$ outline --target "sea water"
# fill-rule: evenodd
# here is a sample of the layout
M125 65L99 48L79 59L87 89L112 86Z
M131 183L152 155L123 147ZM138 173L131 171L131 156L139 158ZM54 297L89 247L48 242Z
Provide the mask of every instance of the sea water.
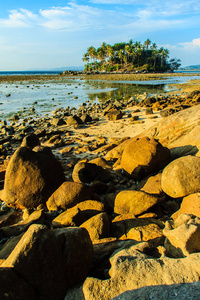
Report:
M111 99L128 99L136 95L146 92L150 95L162 93L166 92L170 90L169 85L175 83L182 83L186 82L190 79L200 78L196 76L181 76L179 77L170 77L163 80L137 81L117 81L95 80L82 79L78 77L68 78L70 77L63 77L59 80L47 80L43 81L39 80L31 81L24 81L4 83L0 83L0 119L3 120L8 119L14 114L19 114L23 118L29 116L37 118L46 115L51 115L56 109L69 107L68 106L77 108L84 102L102 102Z

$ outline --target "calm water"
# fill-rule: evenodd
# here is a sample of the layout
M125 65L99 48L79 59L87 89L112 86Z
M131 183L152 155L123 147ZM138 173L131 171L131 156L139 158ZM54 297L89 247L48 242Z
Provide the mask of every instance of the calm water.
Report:
M1 82L0 87L0 120L9 119L13 114L17 113L21 114L22 118L29 116L38 117L44 116L46 114L50 115L57 109L61 107L65 108L69 106L78 108L83 102L92 101L99 102L111 99L128 99L136 95L146 92L150 94L148 95L161 93L169 91L169 84L186 82L190 79L200 78L198 76L178 77L171 77L165 80L143 81L115 81L93 80L83 80L76 78L66 78L65 82L61 81L56 82L52 81L47 82L29 83L23 82L6 84ZM34 113L32 111L34 107ZM43 72L42 74L47 74ZM14 75L13 73L9 75Z

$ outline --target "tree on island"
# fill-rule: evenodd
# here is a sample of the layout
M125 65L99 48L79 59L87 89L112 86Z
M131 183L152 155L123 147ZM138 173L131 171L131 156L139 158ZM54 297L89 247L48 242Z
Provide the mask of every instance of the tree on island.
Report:
M90 46L87 50L87 52L83 55L83 59L86 63L85 70L90 71L109 71L109 72L121 70L122 71L143 71L156 72L173 71L178 69L181 65L180 59L173 58L168 61L169 55L169 50L162 47L159 50L156 43L152 43L148 38L143 44L137 41L135 42L131 39L128 43L122 42L113 44L113 46L104 42L103 42L101 46L96 49L94 46Z

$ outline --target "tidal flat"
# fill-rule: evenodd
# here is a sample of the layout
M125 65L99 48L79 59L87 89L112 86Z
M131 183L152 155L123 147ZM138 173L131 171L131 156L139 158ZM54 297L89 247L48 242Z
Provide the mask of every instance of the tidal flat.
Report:
M146 92L149 96L157 94L183 92L188 88L192 89L193 85L196 87L196 81L200 76L197 74L169 73L163 74L104 74L86 75L82 74L75 76L47 75L40 75L0 76L0 120L7 120L11 118L13 114L18 114L22 118L32 117L37 118L47 115L52 115L54 111L68 106L78 108L83 102L101 103L110 100L126 100L132 97L136 98ZM195 80L194 85L191 81Z

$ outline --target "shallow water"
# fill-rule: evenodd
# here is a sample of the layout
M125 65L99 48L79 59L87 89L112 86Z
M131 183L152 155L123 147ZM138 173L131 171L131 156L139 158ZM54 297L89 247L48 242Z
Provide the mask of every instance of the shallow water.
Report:
M91 101L100 102L110 99L128 99L132 96L146 92L150 94L154 94L163 93L170 90L168 85L174 83L181 83L186 82L190 79L195 79L195 76L183 77L179 77L171 77L164 80L138 81L116 81L94 80L84 80L77 78L74 79L66 78L65 82L61 81L56 82L52 81L46 82L37 82L39 83L32 82L28 83L24 82L19 83L17 82L7 84L3 83L0 84L0 119L9 119L12 115L17 113L21 115L23 118L28 116L39 117L43 116L46 114L50 115L57 109L62 107L65 108L69 106L78 108L83 102ZM5 96L9 94L11 96Z

